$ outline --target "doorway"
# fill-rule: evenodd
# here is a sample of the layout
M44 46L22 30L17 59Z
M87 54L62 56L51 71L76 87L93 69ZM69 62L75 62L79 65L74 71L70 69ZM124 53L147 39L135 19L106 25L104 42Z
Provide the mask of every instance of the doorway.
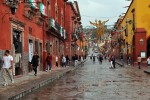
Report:
M32 62L33 52L33 41L31 40L30 39L28 44L29 56L29 67L28 71L31 72L32 71L31 60Z
M13 29L13 51L14 63L15 61L14 66L15 66L14 69L13 73L15 76L23 74L22 73L22 68L21 70L22 66L22 38L21 31Z
M40 43L40 47L39 50L40 48L39 52L40 62L40 70L43 70L42 63L42 43Z
M147 40L147 57L149 57L150 55L150 36Z

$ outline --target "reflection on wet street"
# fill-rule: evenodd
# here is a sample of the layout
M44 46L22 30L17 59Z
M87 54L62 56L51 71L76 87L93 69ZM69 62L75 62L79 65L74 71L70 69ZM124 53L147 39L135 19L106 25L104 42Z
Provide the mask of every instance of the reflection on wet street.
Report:
M117 68L115 69L111 69L109 68L110 66L109 62L105 61L103 61L103 64L99 64L97 60L93 65L93 62L89 59L88 59L83 67L78 68L75 72L73 72L69 73L59 80L56 81L43 88L38 91L23 98L23 100L150 100L150 76L145 74L142 69L140 70L134 67L128 66L123 67L117 66Z

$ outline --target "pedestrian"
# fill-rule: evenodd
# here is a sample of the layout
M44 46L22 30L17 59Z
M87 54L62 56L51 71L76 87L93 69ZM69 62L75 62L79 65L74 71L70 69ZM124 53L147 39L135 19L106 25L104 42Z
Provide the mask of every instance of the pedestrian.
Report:
M129 56L127 57L128 65L132 64L131 63L131 57Z
M56 54L56 67L58 67L58 56Z
M84 58L82 54L81 57L81 66L84 65Z
M75 66L75 55L73 55L72 58L72 65Z
M78 64L78 56L79 55L75 54L75 68Z
M114 56L110 56L109 61L111 66L109 67L112 68L113 68L113 62L112 57Z
M63 61L62 63L63 55L61 55L60 60L60 64L62 68L63 66Z
M95 55L93 55L93 63L95 63Z
M70 60L68 55L66 55L66 65L69 66L69 62Z
M99 56L99 63L102 64L103 57L100 55Z
M7 86L8 84L7 80L7 76L9 76L9 78L10 78L12 83L14 83L13 75L12 74L13 62L13 58L10 54L9 50L6 50L4 55L2 59L3 63L2 70L2 74L4 81L4 86Z
M62 67L65 66L66 68L66 58L63 54L62 61Z
M117 68L115 66L115 56L113 56L112 59L113 68Z
M50 72L51 72L52 64L52 54L51 56L49 52L46 58L47 67L46 65L46 70L47 72L49 68Z
M148 66L149 68L150 66L150 55L147 60Z
M106 55L104 57L106 63L107 58Z
M39 57L37 53L38 52L34 52L34 55L33 55L31 63L34 71L36 73L34 74L36 77L37 73L37 68L39 65Z
M123 67L124 65L124 58L122 53L120 57L122 65Z
M137 58L138 64L139 69L142 69L140 67L141 61L142 59L140 55L139 54Z
M91 61L93 57L93 53L90 57Z

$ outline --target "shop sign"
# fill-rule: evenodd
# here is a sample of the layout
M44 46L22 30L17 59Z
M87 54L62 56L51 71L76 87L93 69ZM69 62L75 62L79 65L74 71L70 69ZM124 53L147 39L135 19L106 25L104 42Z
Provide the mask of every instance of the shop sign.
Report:
M42 3L40 3L40 12L43 16L48 17L46 13L46 8L44 4Z
M52 17L50 20L50 26L56 30L55 23L55 21Z
M29 1L31 8L35 9L39 9L38 6L37 2L39 1L37 0L29 0Z

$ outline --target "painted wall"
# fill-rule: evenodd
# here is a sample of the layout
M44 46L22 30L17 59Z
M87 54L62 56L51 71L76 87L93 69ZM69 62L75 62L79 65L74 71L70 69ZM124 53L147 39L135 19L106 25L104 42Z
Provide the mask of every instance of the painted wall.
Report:
M129 52L129 54L134 54L133 57L136 62L136 57L137 57L143 49L143 51L147 52L147 39L144 37L149 37L150 35L150 21L149 17L150 19L150 14L149 10L150 10L149 4L150 2L146 0L133 0L121 24L121 27L124 27L126 24L126 20L128 19L132 21L128 24L128 36L125 36L125 32L122 32L123 36L124 40L125 38L125 44L127 41L129 45L130 44L129 48L128 46ZM132 30L133 19L133 15L132 10L135 9L135 31ZM144 39L144 43L141 47L139 43L140 38ZM126 48L127 48L127 45L121 47L123 48L121 49ZM145 31L140 31L143 30ZM134 36L134 40L133 39ZM134 42L134 45L133 43ZM142 49L141 48L142 46Z
M132 13L131 12L135 7L136 9L136 1L134 0L134 1L130 6L130 7L126 13L126 14L121 24L122 29L122 31L125 26L126 28L126 21L127 19L132 20L133 20ZM121 33L123 37L124 40L125 38L125 43L128 42L128 44L132 45L132 41L134 33L132 29L132 24L128 24L128 36L125 36L125 31L124 31ZM132 52L132 46L128 48L129 50L129 54L133 53ZM135 9L135 22L137 20L136 11ZM122 50L123 52L123 48L127 48L127 45L123 46L122 45ZM135 25L136 27L136 22Z
M137 7L135 8L136 10L136 17L137 15L136 20L136 27L139 28L145 28L145 29L147 32L146 36L149 37L150 35L150 1L148 0L136 0L137 2Z

